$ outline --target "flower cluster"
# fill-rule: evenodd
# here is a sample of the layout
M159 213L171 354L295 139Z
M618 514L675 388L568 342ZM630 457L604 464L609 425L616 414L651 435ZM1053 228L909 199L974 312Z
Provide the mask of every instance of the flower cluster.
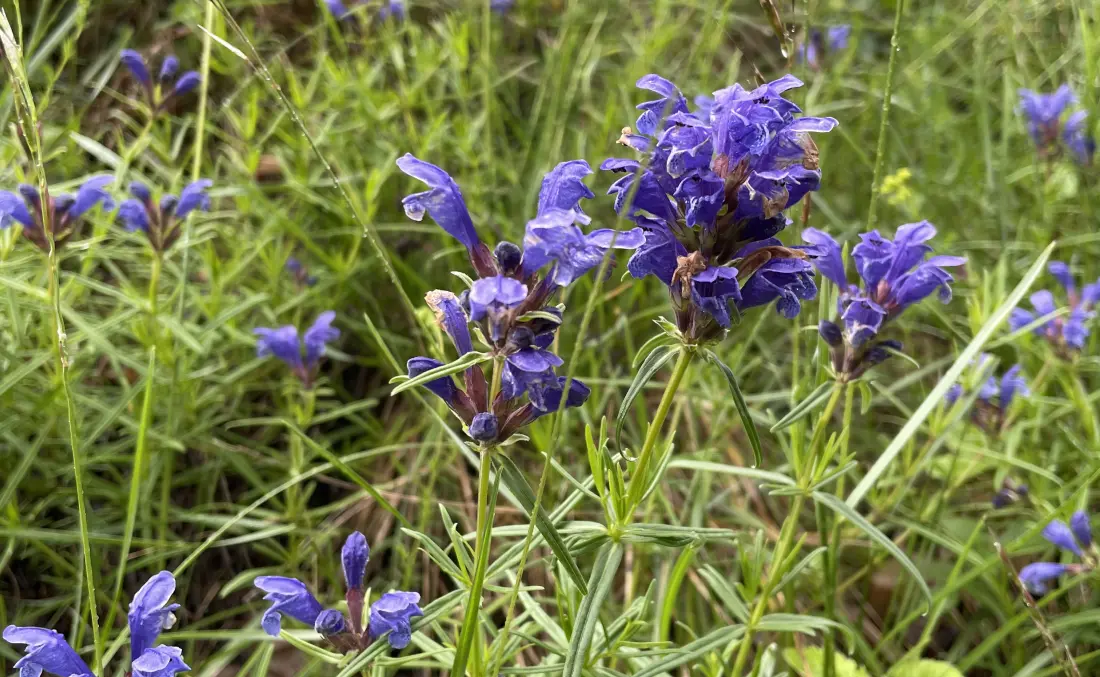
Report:
M1084 511L1077 511L1072 516L1068 525L1060 520L1053 520L1044 529L1042 534L1045 539L1057 547L1073 554L1082 560L1082 563L1066 564L1051 562L1038 562L1027 565L1020 570L1019 578L1030 593L1037 595L1043 595L1048 591L1050 582L1064 574L1073 574L1093 570L1100 561L1100 555L1093 543L1089 515Z
M163 60L156 81L151 76L148 64L140 53L131 49L123 49L120 54L120 60L142 87L145 99L154 115L164 110L173 99L177 99L194 90L201 82L201 75L195 71L189 71L179 74L180 62L175 56L169 55Z
M1048 319L1033 328L1033 333L1046 339L1063 358L1070 359L1082 350L1090 334L1089 324L1096 314L1091 310L1100 299L1100 279L1078 290L1067 263L1053 260L1048 266L1048 271L1060 283L1067 293L1069 308L1069 314ZM1048 290L1041 290L1031 295L1030 300L1035 312L1014 308L1008 322L1012 331L1017 331L1043 318L1053 315L1058 310L1053 293Z
M214 182L208 180L197 180L184 187L179 196L166 194L158 201L154 201L150 188L143 183L135 181L130 184L129 191L132 197L123 201L120 205L116 218L129 232L140 231L145 233L156 252L164 252L177 240L181 233L180 226L189 213L196 210L208 211L210 207L210 199L206 192Z
M1090 165L1097 145L1087 129L1087 111L1078 111L1073 113L1062 123L1063 115L1077 99L1069 85L1062 84L1054 93L1046 94L1038 93L1028 89L1019 89L1020 109L1027 118L1027 128L1042 158L1056 158L1064 146L1079 164Z
M175 589L175 580L170 572L162 571L148 580L136 594L129 607L128 620L131 638L131 672L136 677L171 677L177 673L190 670L182 659L182 650L164 644L153 646L162 630L171 628L175 621L174 612L180 605L167 603ZM9 625L3 632L3 639L9 643L26 645L26 654L15 663L21 677L36 677L44 672L59 677L95 677L92 671L60 633L50 629Z
M15 222L21 223L23 235L45 252L49 250L50 234L56 246L62 245L74 235L82 217L97 205L108 211L114 209L116 203L105 188L114 180L110 175L99 175L89 179L80 186L75 194L62 194L48 197L45 205L37 187L20 183L16 192L0 191L0 229L8 228Z
M376 20L383 21L391 17L399 21L406 18L406 5L405 0L384 0L381 7L377 11L375 15ZM335 19L342 21L354 21L353 11L341 0L325 0L326 6ZM352 0L356 4L365 4L365 0Z
M743 310L777 301L777 310L789 319L799 314L800 301L813 298L816 293L809 250L784 246L775 236L789 223L783 212L819 186L818 151L808 132L827 132L837 124L832 118L794 117L802 111L781 94L803 83L789 75L750 91L737 84L696 100L694 111L674 84L653 74L642 77L636 86L658 93L661 98L638 105L637 133L626 127L619 142L643 154L644 161L611 158L602 163L602 170L627 173L608 190L616 196L615 208L644 229L644 243L631 258L627 270L638 279L653 274L669 287L679 329L689 343L717 340L731 324L730 303L739 317Z
M864 286L848 284L840 245L830 236L811 227L804 230L803 239L818 248L819 256L813 261L821 273L839 287L838 311L843 327L825 319L819 324L819 332L830 347L833 368L841 380L855 379L902 347L898 340L879 338L886 325L910 306L937 292L944 304L951 299L953 278L945 269L965 264L966 258L951 256L924 257L933 249L926 243L936 235L936 228L927 221L899 226L893 241L884 237L876 230L861 235L861 242L852 249L852 257Z
M419 606L420 594L413 592L394 591L384 594L370 606L367 627L363 629L363 614L366 598L363 584L369 556L369 548L365 537L359 532L353 532L346 540L341 553L341 562L347 590L345 596L350 620L336 609L325 609L300 579L279 576L260 576L255 579L254 585L265 593L264 599L273 603L262 617L261 624L265 632L274 637L279 636L283 617L289 617L309 625L336 648L346 652L364 648L384 635L392 648L403 649L411 642L411 619L424 614Z
M320 359L325 354L326 344L340 337L340 331L331 326L335 316L335 311L327 311L320 314L315 321L300 337L297 327L290 325L274 328L257 328L253 330L258 337L256 349L257 357L273 355L287 364L306 387L311 387L317 375Z
M971 418L974 423L988 433L994 435L999 434L1003 429L1007 421L1006 416L1008 409L1016 397L1027 397L1030 393L1025 379L1021 374L1022 366L1017 364L1006 371L999 381L991 374L980 387L974 407L971 411ZM946 400L948 404L953 404L961 398L965 391L962 384L956 383L947 391ZM977 361L976 367L980 369L991 356L983 353Z
M820 70L827 58L832 54L845 50L848 45L851 32L851 26L847 24L841 24L827 28L824 32L819 29L813 29L806 40L800 46L798 52L799 59L808 65L814 70Z
M500 372L494 375L500 384L493 393L481 367L476 364L464 370L464 389L458 388L449 374L424 385L441 398L464 423L471 438L484 446L498 443L541 416L557 411L564 395L566 407L581 406L591 392L584 384L574 379L565 393L566 378L554 372L564 362L549 350L562 319L562 307L549 305L557 292L601 264L611 247L634 249L644 242L641 229L622 232L602 228L585 234L578 225L591 221L580 207L580 200L595 197L582 180L592 171L583 160L563 162L546 175L542 183L536 217L527 224L523 247L503 241L491 251L478 237L458 186L444 170L407 154L397 161L401 171L426 183L431 190L406 196L403 201L407 216L417 221L429 213L438 225L464 245L479 279L459 295L435 289L425 299L461 357L475 351L469 324L473 322L477 339L488 346ZM415 357L407 362L410 378L445 365L430 357Z

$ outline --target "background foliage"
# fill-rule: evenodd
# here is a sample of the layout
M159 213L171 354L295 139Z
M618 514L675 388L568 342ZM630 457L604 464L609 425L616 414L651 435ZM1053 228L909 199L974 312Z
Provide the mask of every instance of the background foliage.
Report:
M446 425L413 397L387 397L394 361L441 349L440 336L420 298L432 288L457 289L463 252L432 224L407 221L398 201L415 187L393 164L406 151L440 165L457 177L482 236L518 240L534 209L540 177L560 160L614 156L621 126L633 124L637 77L660 72L691 95L786 72L786 60L758 3L745 0L521 1L505 16L465 2L412 3L409 20L347 28L308 1L226 3L312 137L307 139L248 62L250 52L212 5L191 1L147 3L38 1L4 6L22 44L52 186L73 186L96 172L176 191L196 175L215 179L214 209L191 220L187 236L167 255L156 283L147 244L101 215L61 253L60 297L100 621L115 639L129 595L157 567L179 568L181 621L173 636L197 674L330 674L261 633L254 575L297 572L318 591L338 589L337 549L350 528L361 529L372 543L371 585L419 590L428 602L458 588L360 484L330 463L337 456L398 509L414 530L449 548L448 525L472 537L477 474ZM905 656L937 657L974 676L1058 673L993 546L1000 541L1018 566L1051 551L1036 535L1051 515L1087 506L1097 464L1095 348L1069 366L1037 339L997 330L986 347L1005 365L1022 362L1035 394L1016 409L1010 431L994 439L939 407L916 431L895 437L961 351L989 320L1048 242L1087 279L1096 275L1095 169L1039 164L1015 107L1019 86L1047 91L1069 81L1085 109L1097 110L1097 6L1038 0L926 0L904 10L877 223L882 229L925 218L940 228L937 249L971 259L949 306L928 302L902 320L912 361L891 360L857 401L849 439L861 477L893 440L902 449L858 510L903 548L933 591L931 614L914 581L859 529L844 529L839 616L852 640L852 667L842 661L837 674L884 674ZM732 622L741 596L750 599L790 501L729 470L749 465L752 452L723 381L698 368L675 404L676 458L640 522L684 527L674 549L641 538L627 547L602 620L626 619L630 640L606 649L606 666L625 672L638 648L676 647ZM6 229L0 242L0 622L56 626L79 647L91 645L68 420L57 364L44 256ZM793 71L808 84L794 98L810 114L836 117L841 127L818 138L824 183L812 202L811 224L844 240L865 229L895 7L892 2L812 0L778 5L789 26L853 24L852 46L816 72L799 63ZM545 451L562 464L549 479L545 508L558 508L588 474L583 429L613 415L633 376L631 361L668 305L658 283L620 281L621 264L600 290L586 334L568 322L558 347L594 395L553 434L549 416L510 455L535 485ZM824 297L791 324L768 310L735 330L719 350L737 374L764 439L764 470L783 472L787 449L807 432L802 424L771 434L767 429L824 381L824 355L813 327L832 312ZM534 550L517 628L527 635L505 667L529 666L547 652L563 651L579 598L541 548ZM326 309L336 310L343 337L328 354L317 390L305 396L280 363L254 358L254 326L305 325ZM155 56L173 52L204 74L210 88L147 127L116 58L124 46ZM1100 652L1091 590L1077 579L1041 601L1050 626L1089 675ZM758 634L784 649L761 657L798 674L813 674L820 634L797 623ZM822 566L815 557L772 603L775 612L817 614ZM312 138L395 268L410 309L315 153ZM12 130L0 144L2 184L11 187L32 172ZM660 375L637 401L623 440L637 448L662 385ZM527 518L502 497L497 518L499 549L523 540ZM1030 485L1030 499L993 513L989 501L1006 479ZM448 648L421 644L407 669L439 670ZM598 502L583 494L568 514L573 524L603 521ZM578 318L591 299L592 279L573 285L565 302ZM729 657L712 651L691 662L702 674L721 674ZM303 261L317 284L301 286L283 267L291 254ZM461 613L437 619L434 643L456 634ZM586 208L598 225L616 221L608 198ZM0 103L5 131L14 123L10 81ZM804 555L819 546L808 509ZM492 588L485 603L495 616L506 595ZM599 196L612 180L599 172L588 181ZM16 653L2 645L0 670L10 672ZM138 508L128 544L127 508L134 496ZM594 554L580 546L579 564L589 572ZM130 494L136 453L146 464Z

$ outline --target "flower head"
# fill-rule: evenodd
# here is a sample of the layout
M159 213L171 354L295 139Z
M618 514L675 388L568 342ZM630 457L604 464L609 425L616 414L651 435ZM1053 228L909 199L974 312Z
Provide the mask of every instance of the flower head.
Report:
M901 346L884 341L876 341L887 324L909 307L936 293L943 303L950 301L953 278L947 269L965 264L966 258L951 256L926 256L933 250L927 243L937 234L935 227L926 221L899 226L892 241L875 230L861 235L861 240L851 251L862 285L848 283L839 243L826 233L812 228L804 229L803 239L810 246L813 264L822 275L839 287L838 313L843 323L842 342L830 341L834 370L848 378L858 378L875 360L882 361Z
M784 247L774 236L787 225L783 212L819 186L818 151L809 133L830 131L837 123L831 118L797 117L802 111L782 94L803 83L789 75L749 91L736 84L697 100L694 111L674 84L654 74L639 79L637 87L658 93L659 98L638 105L637 133L626 127L619 142L643 154L647 161L612 158L600 165L602 170L626 173L609 188L616 197L615 208L642 229L640 237L630 232L631 244L638 247L627 268L634 277L653 275L668 285L679 328L693 342L716 340L747 309L776 302L777 310L786 317L797 315L801 302L816 294L808 248Z
M210 210L210 198L206 192L212 185L212 181L203 179L192 182L183 188L179 196L166 194L158 201L154 201L152 192L145 184L135 181L129 187L131 198L125 200L120 204L116 219L127 230L132 232L139 231L145 232L152 246L159 252L163 252L176 242L182 233L182 223L190 213L196 210L206 211Z
M98 205L107 212L115 208L114 201L106 189L115 177L108 175L98 175L90 178L80 185L75 194L51 195L45 209L38 188L27 184L20 184L16 192L0 191L0 229L7 228L17 222L21 225L23 234L43 251L48 251L51 233L55 245L62 245L74 235L84 216Z
M405 0L386 0L376 13L375 18L381 22L391 17L399 20L404 20L406 13ZM326 6L335 19L342 21L353 21L355 17L350 9L340 0L325 0ZM353 0L353 4L366 4L366 0Z
M266 593L264 599L272 603L262 617L261 625L269 635L279 636L284 617L294 619L311 627L336 648L345 651L361 649L387 632L390 646L399 650L408 645L411 637L409 618L422 613L416 604L419 600L419 593L393 592L385 594L371 607L369 625L365 631L362 626L364 603L364 574L369 555L369 548L365 537L359 532L353 532L346 540L341 551L341 560L346 586L346 599L351 622L338 609L325 609L300 580L281 576L263 576L255 578L254 585ZM376 606L381 614L376 622Z
M821 69L826 58L836 53L845 50L848 46L852 27L846 23L828 27L824 32L818 29L812 30L800 46L797 53L799 60L807 64L815 71Z
M13 667L19 669L21 675L37 675L43 672L61 677L92 677L92 671L60 633L50 629L9 625L3 631L3 638L7 643L26 645L26 655L19 659Z
M273 603L271 607L264 613L261 624L266 633L276 637L280 634L282 620L284 616L297 620L312 627L323 610L322 606L312 594L303 582L297 579L278 576L262 576L255 579L254 585L266 593L264 599Z
M583 160L562 162L545 175L540 188L537 215L528 223L523 245L500 241L492 250L478 238L458 185L440 168L407 155L397 162L404 172L425 182L432 190L407 196L404 200L407 215L418 220L426 213L465 246L478 277L461 295L435 289L425 299L461 358L474 351L473 336L488 343L486 357L498 357L503 365L497 397L489 402L491 387L479 363L464 369L461 389L451 375L443 376L422 384L442 399L461 421L468 435L479 445L493 445L506 440L525 425L548 413L546 406L581 406L590 391L575 380L562 401L564 387L555 371L564 362L549 349L562 320L562 309L550 303L555 294L601 264L612 248L632 249L643 244L642 229L620 232L608 229L584 230L590 221L580 204L594 195L583 181L593 171ZM445 364L434 358L418 357L408 360L408 375L413 378Z
M423 612L419 606L420 594L413 592L398 592L386 593L370 607L369 633L372 638L378 638L388 633L387 640L392 648L403 649L411 642L411 619L417 616L422 616Z
M331 326L335 318L335 311L327 311L320 314L312 325L299 337L298 329L292 325L287 325L277 328L256 328L253 333L258 336L257 345L257 357L273 355L288 365L305 385L311 385L316 375L320 360L326 350L326 345L340 336L340 331Z
M1032 333L1045 339L1053 346L1057 354L1065 358L1072 358L1083 349L1090 334L1090 324L1095 315L1093 308L1100 299L1100 280L1078 289L1067 264L1060 261L1051 261L1047 269L1063 287L1068 298L1068 314L1052 317L1059 310L1053 293L1047 290L1036 291L1029 298L1035 312L1014 308L1008 322L1012 331L1018 331L1033 324Z
M1096 566L1097 562L1096 552L1093 546L1090 521L1087 512L1078 510L1073 514L1069 524L1058 520L1052 520L1042 531L1043 537L1058 548L1069 552L1083 560L1083 564L1070 564L1066 565L1048 562L1040 562L1027 565L1020 571L1020 579L1031 593L1038 595L1045 594L1049 587L1049 582L1066 573L1077 573L1085 569L1090 570Z
M1020 98L1019 110L1026 116L1028 131L1036 145L1041 149L1048 148L1057 141L1061 119L1068 107L1076 102L1076 98L1071 88L1064 84L1051 94L1038 93L1028 89L1020 89L1018 93Z
M162 61L156 81L151 78L149 68L143 56L137 51L130 49L123 49L120 53L120 61L142 87L144 96L154 115L161 113L173 99L179 98L194 90L201 82L201 75L195 71L188 71L179 76L180 62L174 55L169 55Z
M971 413L971 418L977 426L991 434L999 434L1007 422L1006 414L1013 401L1018 397L1027 397L1030 393L1025 379L1021 374L1022 366L1018 364L1008 369L999 380L992 374L982 383L977 395L975 406ZM948 391L946 399L949 404L953 404L963 396L965 390L962 384L955 383ZM975 366L980 369L991 357L983 353L978 359Z
M1087 111L1077 111L1069 116L1065 124L1062 135L1063 142L1079 165L1090 166L1096 149L1096 143L1093 137L1088 133L1087 116Z

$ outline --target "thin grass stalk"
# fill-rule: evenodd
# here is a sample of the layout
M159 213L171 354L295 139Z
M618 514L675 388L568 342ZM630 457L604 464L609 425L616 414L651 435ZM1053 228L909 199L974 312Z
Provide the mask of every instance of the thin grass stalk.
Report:
M840 520L832 515L824 506L817 505L816 508L821 544L828 546L824 556L824 617L829 620L837 621L836 607L839 554L841 546L840 535ZM849 382L844 387L843 421L840 436L838 465L842 466L848 462L848 450L853 412L855 383ZM824 677L836 677L836 659L835 632L831 628L824 630ZM842 475L837 481L836 496L844 496L845 476ZM827 470L823 463L818 470L819 476Z
M896 7L886 81L883 96L883 103L876 150L876 156L873 175L871 196L869 203L866 226L865 230L869 231L875 228L877 217L877 206L882 188L882 173L885 160L886 145L897 56L900 50L900 35L904 5L904 0L896 0Z
M48 297L52 312L52 326L54 337L55 365L61 384L68 422L68 435L72 457L85 583L94 648L93 672L99 673L102 663L104 637L100 635L99 619L96 603L93 557L90 544L86 504L83 481L83 463L75 402L70 385L69 362L66 345L67 337L61 305L59 255L54 238L48 183L43 158L36 109L24 67L22 50L16 39L6 16L0 13L0 47L5 68L11 81L18 128L24 140L27 153L37 179L40 200L46 208L42 209L42 227L48 244L47 261Z

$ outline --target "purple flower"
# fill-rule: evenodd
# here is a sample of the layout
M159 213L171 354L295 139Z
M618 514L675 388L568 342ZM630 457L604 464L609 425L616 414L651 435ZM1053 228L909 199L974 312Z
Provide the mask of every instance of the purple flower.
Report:
M181 235L181 222L192 212L196 210L208 211L210 207L210 199L206 192L212 184L212 180L196 180L184 187L179 196L164 194L158 203L154 201L151 189L141 182L132 182L129 187L129 192L133 197L122 202L116 215L116 220L129 232L141 231L146 233L152 246L158 251L166 251Z
M644 233L640 227L622 233L613 229L598 229L587 235L573 222L578 218L579 213L554 208L544 212L527 224L524 246L523 266L525 274L531 275L550 262L555 263L547 278L559 286L567 286L590 270L600 265L610 248L635 249L644 243Z
M423 616L423 612L419 606L420 594L413 592L398 591L386 593L370 607L369 626L369 635L373 640L385 635L391 648L402 650L411 642L411 618L418 616Z
M653 275L669 285L679 327L697 341L715 338L732 323L728 303L735 303L738 312L776 301L778 312L792 318L800 309L801 301L813 297L812 269L800 260L804 254L783 247L773 237L787 225L782 213L820 185L816 148L809 133L830 131L837 122L830 118L795 117L802 111L782 94L803 83L789 75L749 91L736 84L697 100L694 112L675 85L657 75L644 76L637 86L660 94L660 98L639 105L638 134L627 128L619 142L648 156L648 163L612 158L600 165L602 170L627 173L611 185L616 210L646 231L627 267L635 278ZM694 319L696 309L710 318Z
M1087 125L1087 111L1079 111L1070 115L1065 124L1063 131L1063 141L1077 162L1084 166L1090 166L1096 149L1096 142L1088 132Z
M335 318L335 311L322 312L299 340L298 328L288 325L277 328L256 328L253 333L259 337L257 344L257 357L273 355L288 365L308 385L311 381L327 344L340 336L340 331L331 325Z
M387 0L383 6L378 9L376 16L378 20L382 21L390 17L400 20L404 19L406 15L405 0ZM326 6L337 20L348 20L353 19L352 13L341 0L325 0ZM363 4L363 0L356 0L355 4Z
M61 677L92 677L92 671L67 642L61 634L53 630L35 627L24 627L9 625L3 630L2 638L9 643L26 645L26 654L15 663L13 667L18 669L20 676L33 677L44 672Z
M342 567L346 585L348 589L362 589L366 566L369 560L369 548L365 536L357 531L353 531L346 540L341 552Z
M145 583L132 600L128 617L131 634L131 666L133 674L139 677L171 677L179 672L191 670L183 661L181 649L164 645L152 646L162 630L171 626L175 620L172 612L180 605L167 603L175 588L175 582L171 573L163 570ZM68 644L60 633L45 628L8 626L3 633L3 639L10 643L27 645L26 655L14 664L20 675L37 676L44 672L59 677L93 677L91 670Z
M444 376L424 384L428 389L442 399L451 407L456 406L459 390L450 376ZM417 357L409 359L407 365L408 377L413 378L432 369L443 366L443 362L427 357Z
M840 245L828 234L810 227L804 231L805 251L818 271L839 287L838 310L844 326L842 343L830 343L833 365L836 372L853 377L858 376L875 363L886 359L901 346L887 341L874 343L886 324L910 306L937 292L942 302L950 301L953 278L945 269L966 263L964 258L951 256L926 256L933 250L927 243L936 233L936 228L926 221L899 226L894 240L887 239L876 230L861 235L861 241L851 250L855 266L863 283L862 287L848 283ZM961 392L952 390L947 396L958 396Z
M472 250L480 243L460 189L448 173L434 165L420 160L409 154L407 154L397 160L398 167L406 174L426 183L432 190L407 195L402 201L407 217L417 221L422 220L425 213L429 214L441 228L464 245L468 250Z
M1090 520L1088 514L1084 511L1077 511L1071 516L1070 525L1070 529L1079 544L1084 547L1090 547L1092 544L1092 540Z
M578 221L588 224L589 220L579 204L582 199L591 199L596 196L583 182L584 178L592 173L591 167L584 160L574 160L560 163L555 168L545 175L540 188L537 215L541 216L551 211L563 211L576 213Z
M1059 520L1053 520L1043 529L1042 534L1045 539L1057 547L1071 552L1079 557L1083 555L1080 545L1075 537L1074 532L1066 523Z
M1026 381L1021 373L1023 367L1017 364L1008 369L999 380L991 375L982 383L977 395L975 408L971 413L971 418L977 426L994 435L999 434L1007 421L1006 415L1008 409L1016 397L1027 397L1030 393ZM961 384L956 383L952 385L945 397L947 404L952 405L963 396L965 390ZM992 356L983 352L975 362L975 366L980 369Z
M64 244L76 231L76 227L84 216L97 205L107 212L115 208L115 202L105 188L114 180L112 175L97 175L88 179L80 186L75 194L58 194L50 198L52 210L49 225L56 245ZM41 197L37 188L26 184L19 184L17 193L0 190L0 229L6 229L17 221L23 228L23 234L43 251L49 251L49 241L44 230L45 217Z
M274 637L279 636L283 616L289 617L313 627L323 609L321 605L300 580L281 576L263 576L255 578L254 585L266 593L263 599L272 602L272 606L264 613L261 624L265 632Z
M848 24L842 24L829 27L826 32L827 40L830 50L835 51L841 51L847 48L851 32L851 26Z
M1036 145L1041 149L1048 149L1057 141L1059 129L1060 119L1070 105L1076 102L1076 98L1069 85L1063 84L1053 94L1041 94L1028 89L1020 89L1018 93L1020 97L1020 110L1026 115L1028 131Z
M120 53L120 61L130 72L136 80L146 88L152 88L152 80L150 76L149 70L143 56L137 51L130 49L123 49Z
M1039 562L1026 565L1020 570L1019 579L1030 592L1035 595L1043 595L1049 590L1049 582L1068 572L1068 565L1045 562Z
M171 572L161 571L146 582L133 598L129 607L128 620L131 636L131 660L136 660L152 647L162 630L170 628L175 622L174 611L179 608L179 604L167 604L175 589L175 580Z
M1060 355L1067 356L1083 349L1090 334L1089 325L1095 314L1092 309L1100 297L1100 280L1078 289L1067 264L1060 261L1052 261L1048 266L1048 270L1066 290L1069 303L1069 313L1060 317L1048 318L1034 327L1031 332L1044 338L1054 346ZM1019 308L1014 309L1008 320L1011 331L1018 331L1042 318L1055 314L1058 310L1053 293L1047 290L1041 290L1030 295L1030 301L1035 313Z
M161 645L147 650L137 659L132 662L131 666L135 677L173 677L176 673L190 670L189 666L182 660L182 652L179 648Z
M314 630L323 637L328 638L344 633L347 629L347 623L342 613L335 609L323 609L314 622Z
M499 14L504 14L511 10L514 5L515 0L490 0L490 9Z
M491 443L497 439L499 431L498 419L494 414L486 412L480 412L475 415L470 423L468 433L471 438L478 442L485 443Z
M162 110L171 98L182 96L195 89L201 82L201 75L195 71L188 71L177 77L180 66L178 58L173 55L166 56L159 69L157 83L152 80L148 66L143 56L137 51L130 49L123 49L120 53L120 60L142 86L148 103L155 114ZM160 91L161 87L154 87L158 83L167 89L167 94Z
M529 388L528 393L532 403L536 409L535 418L550 414L556 413L561 406L561 399L564 392L566 377L558 377L552 381L543 380L533 384ZM565 403L565 408L573 408L581 406L586 402L591 393L590 388L577 379L573 379L570 384Z
M527 297L528 290L526 285L515 279L499 275L493 277L483 278L476 281L470 291L469 298L471 321L478 322L488 317L490 326L490 338L494 341L499 340L503 334L502 325L504 314L521 304Z

